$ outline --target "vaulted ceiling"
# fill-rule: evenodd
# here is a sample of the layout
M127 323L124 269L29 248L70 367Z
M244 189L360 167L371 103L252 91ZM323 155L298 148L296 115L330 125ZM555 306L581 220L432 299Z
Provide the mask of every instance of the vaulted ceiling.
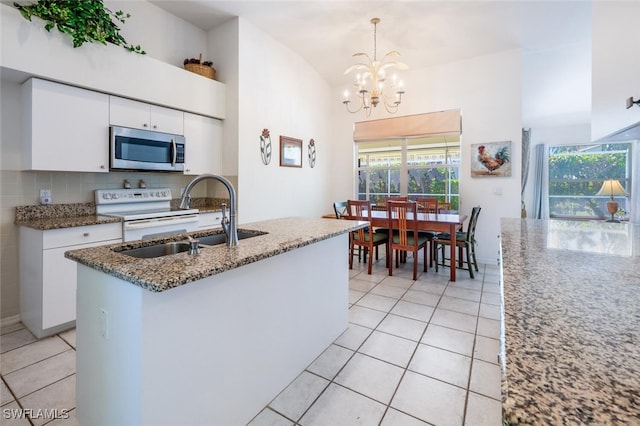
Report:
M516 48L533 55L565 46L583 46L591 40L591 1L489 1L485 0L465 1L357 1L329 0L321 1L299 0L281 1L151 0L156 5L204 30L208 30L235 16L240 16L299 54L333 86L340 87L349 83L351 78L343 75L346 68L353 63L352 55L356 52L373 53L373 27L369 20L374 17L382 19L377 29L378 56L390 50L397 50L401 55L401 60L414 69L456 61ZM589 52L582 49L577 54L581 57L564 61L560 59L546 66L550 79L535 79L524 84L545 84L541 88L529 86L531 97L540 93L556 93L560 90L563 99L574 98L578 94L567 93L568 87L559 79L584 71L585 63L590 64ZM547 98L544 105L554 104Z

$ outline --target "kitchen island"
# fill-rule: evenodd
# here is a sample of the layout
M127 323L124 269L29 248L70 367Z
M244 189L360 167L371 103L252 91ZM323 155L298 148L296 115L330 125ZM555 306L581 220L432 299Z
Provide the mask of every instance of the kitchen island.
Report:
M502 360L503 366L503 415L510 424L640 424L640 225L586 221L502 219L501 224L504 311Z
M198 255L182 253L148 259L132 258L119 251L155 243L149 240L66 252L67 257L78 262L77 363L77 416L81 424L100 425L124 424L147 425L202 424L245 425L346 329L348 306L348 232L367 223L322 219L287 218L241 225L239 229L266 233L242 240L235 249L224 246L203 247ZM203 235L203 231L189 233L196 238Z

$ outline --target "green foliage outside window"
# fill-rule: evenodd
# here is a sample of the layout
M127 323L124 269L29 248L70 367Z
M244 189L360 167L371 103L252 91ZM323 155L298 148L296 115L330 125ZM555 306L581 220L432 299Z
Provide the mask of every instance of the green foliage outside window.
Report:
M609 199L605 196L595 196L601 187L604 180L611 179L618 179L628 192L631 152L631 145L627 143L610 144L583 146L574 146L552 147L549 154L549 209L551 217L607 217L606 203ZM626 201L623 197L617 201L623 206Z

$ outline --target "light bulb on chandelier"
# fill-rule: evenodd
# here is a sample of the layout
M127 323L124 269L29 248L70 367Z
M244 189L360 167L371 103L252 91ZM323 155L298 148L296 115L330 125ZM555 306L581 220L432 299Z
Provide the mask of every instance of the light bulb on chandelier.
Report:
M385 54L381 61L377 61L377 25L381 19L373 17L370 22L374 25L374 46L373 59L365 53L355 53L353 57L367 57L368 63L359 62L348 68L344 73L346 75L358 70L354 84L359 105L357 109L351 110L349 105L351 101L349 91L345 90L343 103L349 113L356 113L363 109L368 117L374 108L381 103L390 114L396 113L402 101L402 96L405 92L403 82L394 74L388 82L385 69L396 68L401 70L408 69L407 65L398 61L385 61L388 57L401 56L397 51L390 51Z

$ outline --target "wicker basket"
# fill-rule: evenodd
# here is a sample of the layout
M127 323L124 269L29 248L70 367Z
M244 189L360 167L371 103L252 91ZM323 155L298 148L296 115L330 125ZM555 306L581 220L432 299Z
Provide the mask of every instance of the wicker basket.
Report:
M190 63L184 64L184 68L187 70L211 79L215 79L215 70L213 67L206 65L202 65L202 54L200 54L199 58L200 64L194 63Z
M213 67L204 65L191 63L188 63L183 66L187 70L211 79L215 79L215 70Z

